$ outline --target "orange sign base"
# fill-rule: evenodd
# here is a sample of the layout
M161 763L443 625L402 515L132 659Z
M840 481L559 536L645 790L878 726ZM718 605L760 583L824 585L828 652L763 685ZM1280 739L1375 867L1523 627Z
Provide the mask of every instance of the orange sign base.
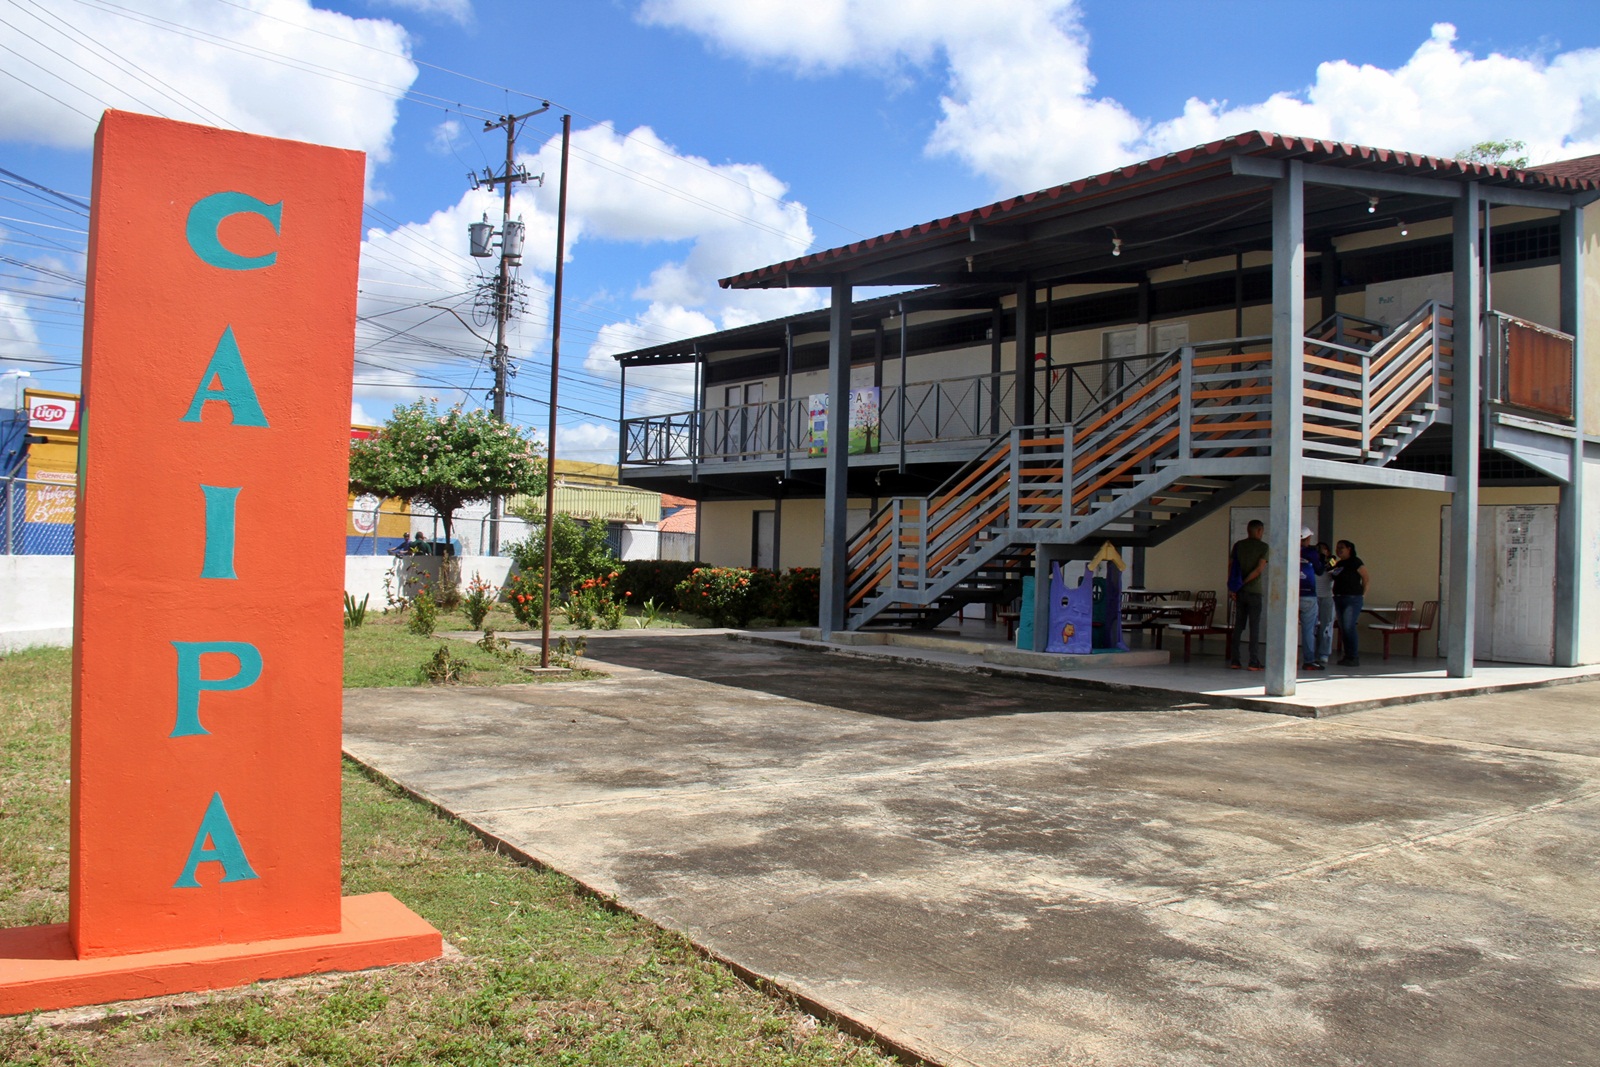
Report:
M338 971L351 971L436 958L442 951L441 934L390 895L378 893L342 898L340 931L333 933L81 959L74 953L66 923L0 930L0 1016L242 986L257 981Z

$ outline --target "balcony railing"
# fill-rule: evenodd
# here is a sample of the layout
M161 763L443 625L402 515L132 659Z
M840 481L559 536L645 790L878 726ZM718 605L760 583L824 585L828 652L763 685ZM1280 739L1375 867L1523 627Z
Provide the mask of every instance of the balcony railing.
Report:
M632 418L622 422L623 463L630 465L743 462L807 457L814 445L807 396L758 403ZM880 452L989 441L1011 429L1014 420L1016 372L1001 371L931 381L885 384L880 391ZM1061 366L1037 369L1036 421L1069 421L1116 392L1164 357L1159 353Z
M1569 335L1505 313L1491 312L1487 317L1485 334L1486 354L1486 394L1491 402L1525 412L1537 418L1569 423L1574 420L1574 339Z

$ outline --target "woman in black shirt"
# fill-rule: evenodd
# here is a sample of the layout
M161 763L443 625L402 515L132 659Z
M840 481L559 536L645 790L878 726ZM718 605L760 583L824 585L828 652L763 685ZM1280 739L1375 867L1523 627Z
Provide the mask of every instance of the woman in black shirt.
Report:
M1341 638L1343 657L1339 662L1343 666L1359 666L1359 634L1358 625L1369 580L1368 572L1362 560L1357 556L1353 542L1341 539L1335 546L1336 562L1330 573L1334 574L1333 587L1335 617Z

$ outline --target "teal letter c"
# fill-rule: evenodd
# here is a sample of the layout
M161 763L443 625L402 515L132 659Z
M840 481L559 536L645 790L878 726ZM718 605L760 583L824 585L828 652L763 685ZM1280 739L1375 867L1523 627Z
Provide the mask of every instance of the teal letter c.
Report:
M275 263L276 251L253 257L239 255L224 247L216 234L223 219L236 214L249 213L264 217L272 226L275 233L281 234L282 202L269 204L242 192L224 191L204 197L193 205L187 217L186 238L191 248L200 259L210 265L225 270L251 270L267 268Z

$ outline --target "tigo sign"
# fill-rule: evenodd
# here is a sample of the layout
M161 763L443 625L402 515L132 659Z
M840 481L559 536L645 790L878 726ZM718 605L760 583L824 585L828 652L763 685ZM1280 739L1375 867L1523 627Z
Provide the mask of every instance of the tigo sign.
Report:
M31 398L29 409L29 420L30 428L40 430L68 431L77 430L78 414L78 401L74 399L60 398L36 398Z

